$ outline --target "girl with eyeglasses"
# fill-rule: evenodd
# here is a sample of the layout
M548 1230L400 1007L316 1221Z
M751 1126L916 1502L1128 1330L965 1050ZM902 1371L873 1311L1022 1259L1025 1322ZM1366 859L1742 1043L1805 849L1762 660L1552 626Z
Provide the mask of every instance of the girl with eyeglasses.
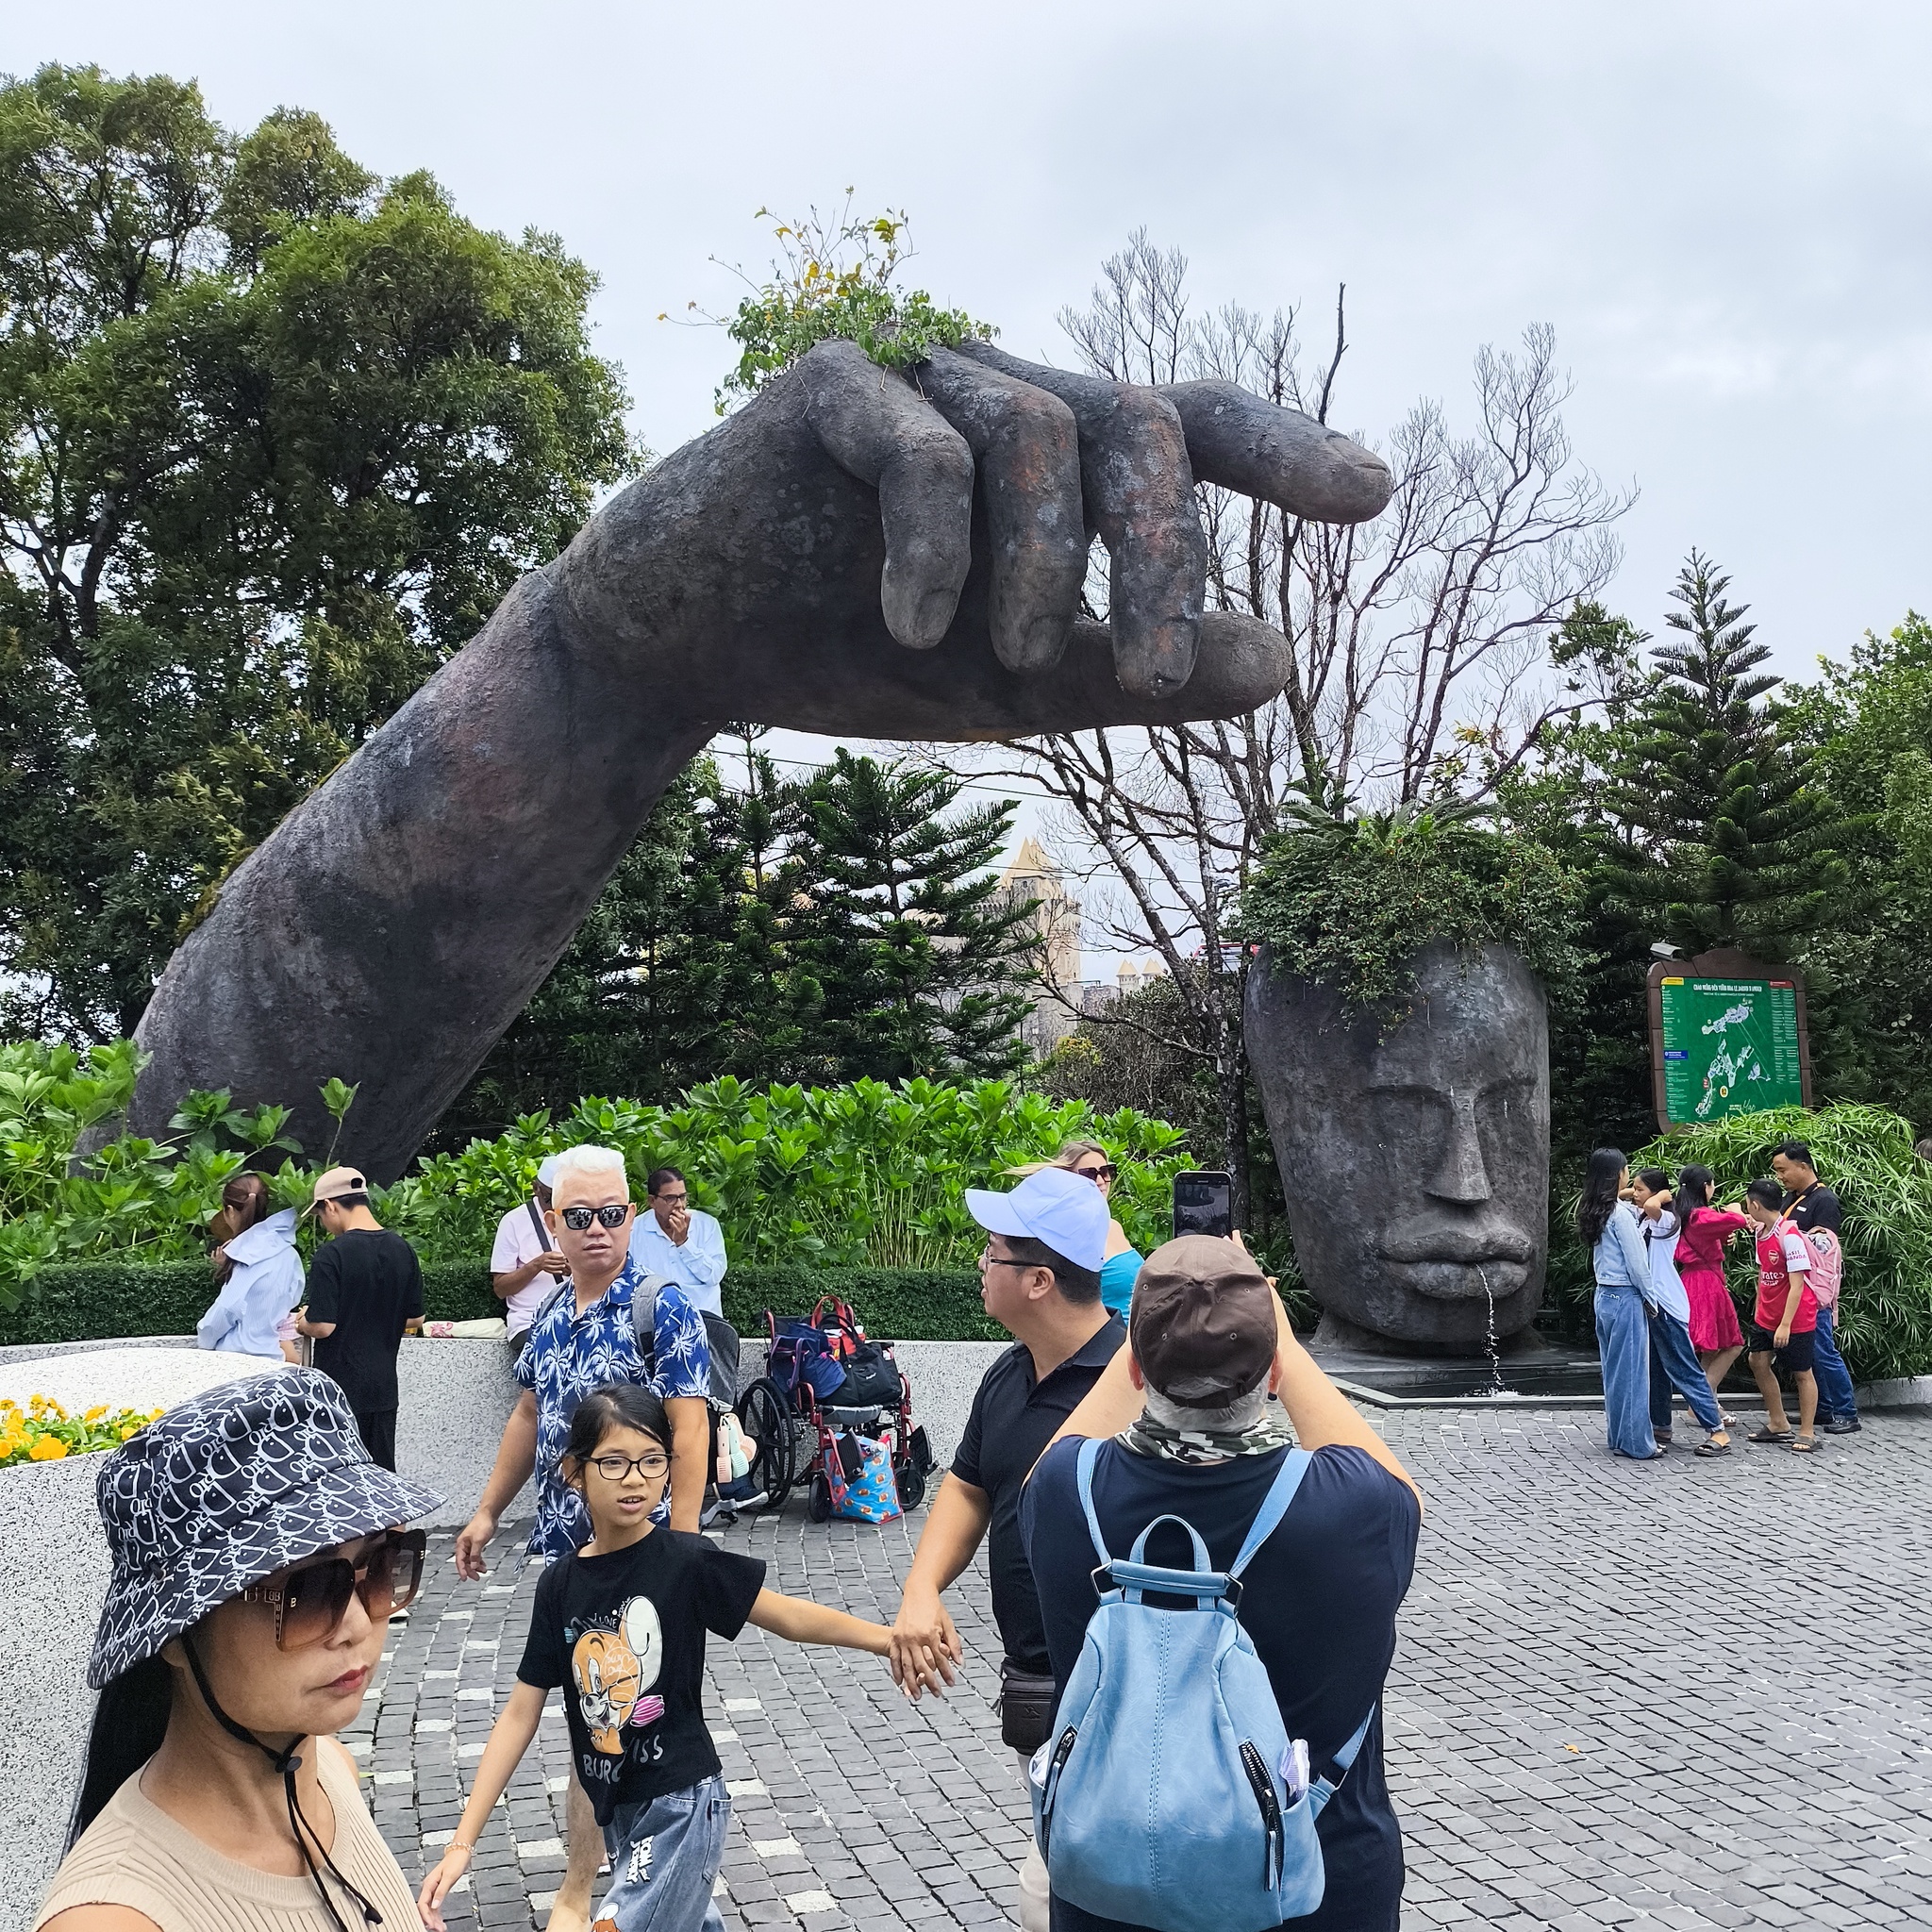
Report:
M1110 1216L1107 1248L1100 1274L1102 1301L1109 1310L1124 1317L1128 1312L1132 1291L1144 1258L1132 1247L1119 1220ZM1109 1201L1119 1170L1103 1146L1091 1141L1073 1141L1063 1146L1051 1164L1083 1175L1093 1181Z
M96 1492L113 1566L88 1675L99 1694L67 1854L33 1923L40 1932L348 1932L379 1923L394 1932L410 1924L415 1902L359 1795L356 1766L333 1735L356 1718L380 1661L389 1616L414 1597L423 1568L425 1535L400 1526L436 1508L440 1498L372 1463L340 1388L325 1374L296 1367L229 1384L175 1407L105 1458Z
M605 1835L614 1880L595 1917L624 1932L721 1932L723 1921L711 1898L730 1812L722 1770L701 1707L706 1633L733 1641L747 1623L793 1641L831 1644L883 1656L891 1646L885 1626L764 1589L765 1563L692 1534L655 1527L651 1518L670 1480L671 1433L660 1399L646 1387L611 1384L588 1393L575 1410L564 1457L566 1478L587 1504L592 1541L549 1566L540 1582L517 1684L493 1727L459 1824L443 1857L420 1889L423 1922L443 1932L442 1902L467 1873L484 1824L536 1735L549 1690L563 1689L574 1765Z

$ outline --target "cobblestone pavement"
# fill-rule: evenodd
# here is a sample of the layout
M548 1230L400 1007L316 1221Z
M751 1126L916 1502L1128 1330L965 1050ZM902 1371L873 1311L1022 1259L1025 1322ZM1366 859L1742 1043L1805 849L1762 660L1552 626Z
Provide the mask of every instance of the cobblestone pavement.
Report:
M1808 1460L1740 1441L1730 1458L1629 1465L1603 1451L1600 1416L1456 1410L1378 1417L1424 1491L1428 1514L1387 1702L1390 1775L1408 1847L1405 1928L1671 1926L1898 1926L1932 1922L1932 1695L1923 1635L1931 1585L1932 1412L1888 1413ZM711 1648L707 1706L734 1804L719 1903L729 1927L974 1926L1011 1919L1024 1795L991 1707L999 1652L978 1564L955 1590L952 1607L969 1648L966 1678L945 1705L907 1707L874 1659L790 1646L756 1631ZM463 1789L521 1654L535 1575L506 1530L485 1585L457 1582L447 1533L432 1540L432 1574L349 1741L372 1775L376 1819L413 1879L458 1822ZM452 1926L538 1927L561 1873L565 1732L555 1698L535 1748L484 1836L467 1892L452 1902ZM736 1525L726 1541L768 1559L774 1587L889 1619L920 1524L810 1526L795 1500L780 1519Z

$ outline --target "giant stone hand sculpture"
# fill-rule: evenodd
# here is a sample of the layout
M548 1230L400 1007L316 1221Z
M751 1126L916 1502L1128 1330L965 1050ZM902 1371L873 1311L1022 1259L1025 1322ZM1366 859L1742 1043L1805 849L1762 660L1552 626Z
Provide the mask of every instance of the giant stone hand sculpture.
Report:
M158 1132L188 1088L228 1086L242 1102L287 1101L307 1145L327 1141L315 1087L332 1074L362 1084L345 1150L377 1179L392 1177L552 968L670 779L730 719L869 737L961 741L1238 715L1284 684L1286 641L1256 619L1203 611L1206 543L1193 499L1196 479L1232 487L1320 521L1360 522L1382 509L1391 480L1378 458L1308 419L1216 381L1141 389L1033 366L979 342L934 356L903 379L843 341L824 341L721 426L677 451L591 518L559 558L518 583L480 632L243 862L170 962L137 1032L149 1056L129 1124ZM1111 631L1075 618L1090 541L1097 531L1111 556Z

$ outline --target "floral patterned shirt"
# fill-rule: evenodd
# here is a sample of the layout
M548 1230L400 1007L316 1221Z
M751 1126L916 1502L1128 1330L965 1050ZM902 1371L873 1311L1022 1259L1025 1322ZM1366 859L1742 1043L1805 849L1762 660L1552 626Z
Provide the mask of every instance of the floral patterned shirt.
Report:
M583 1395L609 1382L643 1382L662 1399L708 1398L710 1359L707 1333L698 1312L676 1284L658 1281L652 1319L652 1361L648 1374L638 1345L632 1315L632 1297L648 1277L630 1259L601 1298L578 1314L572 1287L567 1281L534 1318L528 1342L515 1363L516 1379L537 1396L538 1424L535 1465L539 1485L538 1513L528 1547L532 1554L555 1557L576 1550L591 1537L591 1525L582 1498L563 1479L561 1464L573 1415Z

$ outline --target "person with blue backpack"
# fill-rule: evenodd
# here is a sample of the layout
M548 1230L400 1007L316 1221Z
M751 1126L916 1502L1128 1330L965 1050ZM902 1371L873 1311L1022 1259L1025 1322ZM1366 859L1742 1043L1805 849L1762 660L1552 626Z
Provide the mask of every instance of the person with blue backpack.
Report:
M1401 1836L1383 1777L1380 1701L1421 1524L1421 1498L1400 1462L1295 1341L1272 1286L1239 1241L1191 1234L1161 1246L1144 1265L1132 1298L1128 1341L1033 1469L1021 1519L1058 1690L1051 1724L1030 1769L1037 1838L1048 1870L1054 1932L1259 1932L1287 1923L1328 1932L1396 1932L1404 1877Z

